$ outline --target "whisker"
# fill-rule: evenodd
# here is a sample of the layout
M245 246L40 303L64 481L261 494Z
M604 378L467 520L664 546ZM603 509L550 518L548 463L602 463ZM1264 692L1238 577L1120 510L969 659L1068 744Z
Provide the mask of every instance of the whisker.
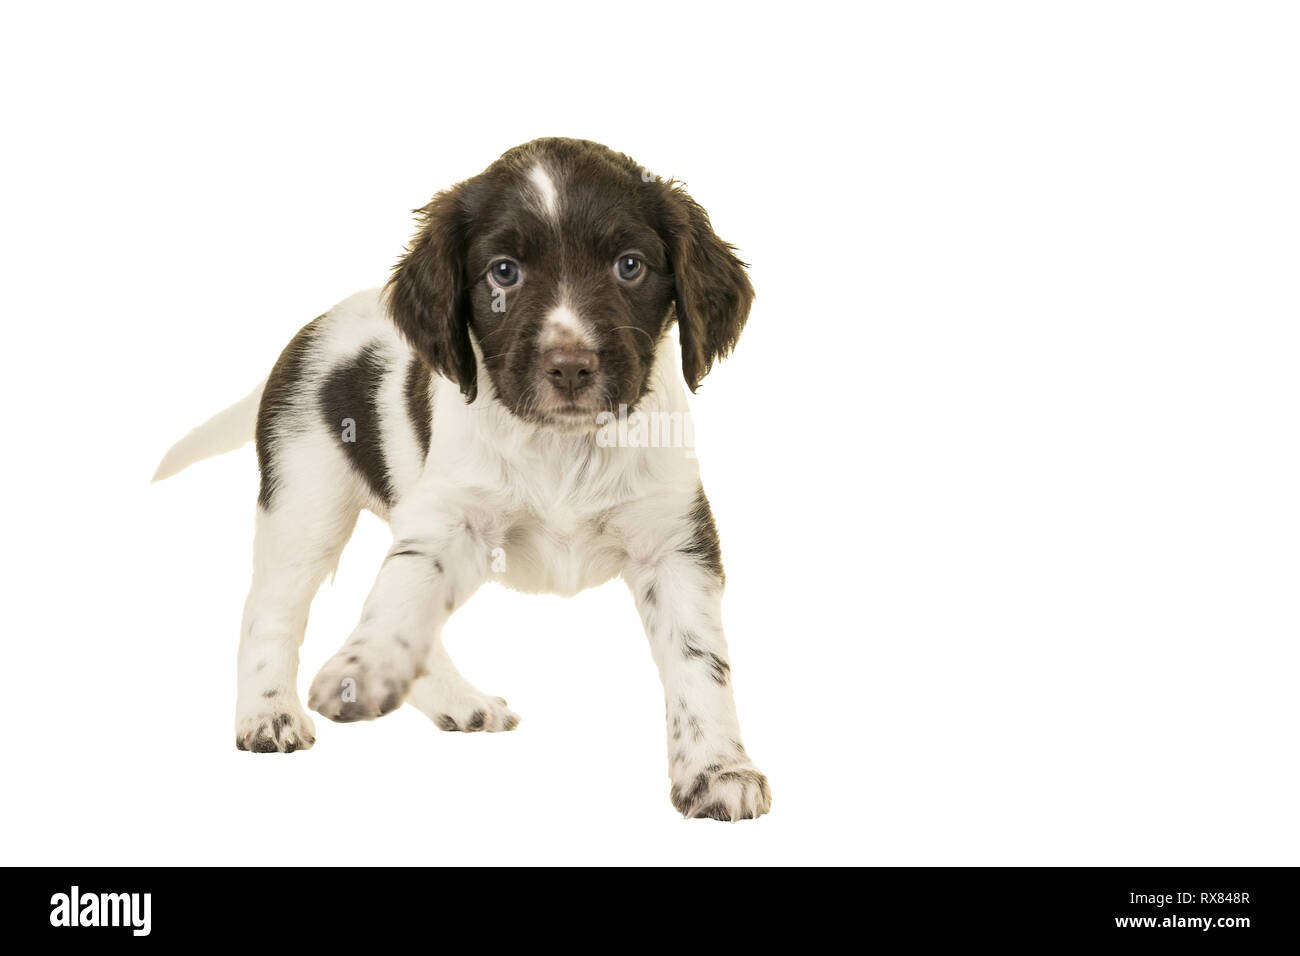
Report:
M611 329L611 331L618 331L624 329L631 329L642 333L650 340L652 345L655 344L655 339L645 330L635 326L622 326Z
M502 332L513 330L513 326L503 325L482 336L479 340L480 346L494 336Z

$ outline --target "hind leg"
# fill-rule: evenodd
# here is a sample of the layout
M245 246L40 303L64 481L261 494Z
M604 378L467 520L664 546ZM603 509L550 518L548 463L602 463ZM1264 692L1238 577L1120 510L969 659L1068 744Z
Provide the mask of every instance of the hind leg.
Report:
M351 477L316 458L313 469L287 476L269 509L260 504L257 511L253 579L245 607L238 657L238 698L236 712L236 746L243 751L287 753L311 747L315 740L314 725L301 706L296 685L299 651L304 636L310 604L321 583L334 567L355 525L360 506Z
M459 673L442 644L441 637L436 637L426 663L426 674L413 682L407 702L429 717L443 731L479 732L513 731L520 721L518 715L509 710L505 699L481 693Z

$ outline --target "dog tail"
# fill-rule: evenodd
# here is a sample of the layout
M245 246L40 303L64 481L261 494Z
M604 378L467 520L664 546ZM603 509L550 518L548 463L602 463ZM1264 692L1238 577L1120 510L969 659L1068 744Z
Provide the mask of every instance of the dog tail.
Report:
M155 482L169 477L199 461L237 449L254 437L259 407L266 384L265 379L247 396L192 430L166 452L151 480Z

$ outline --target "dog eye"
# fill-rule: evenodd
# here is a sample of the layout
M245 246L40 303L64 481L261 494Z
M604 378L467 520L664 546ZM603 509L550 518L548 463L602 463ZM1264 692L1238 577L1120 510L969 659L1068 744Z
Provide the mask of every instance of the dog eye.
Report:
M618 278L624 281L630 281L636 279L641 273L643 268L643 264L641 259L635 256L623 256L617 261L616 270Z
M489 270L492 282L499 287L508 288L518 284L520 277L520 272L518 264L508 259L502 259L493 263Z

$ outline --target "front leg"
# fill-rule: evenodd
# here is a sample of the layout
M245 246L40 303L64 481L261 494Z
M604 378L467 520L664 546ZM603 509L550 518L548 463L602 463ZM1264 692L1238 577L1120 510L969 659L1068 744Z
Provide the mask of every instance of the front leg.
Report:
M414 508L393 515L394 541L363 608L361 622L340 650L328 660L312 682L308 706L338 723L372 719L394 711L405 700L413 682L426 673L430 661L438 659L441 629L447 619L488 577L493 543L491 524L484 516L460 512L430 512L422 514Z
M702 488L692 503L682 509L679 519L656 525L667 532L653 548L632 549L624 576L636 602L664 685L672 804L685 816L732 821L755 818L769 811L771 796L767 780L752 763L743 745L731 685L731 673L721 619L723 579L716 528Z

